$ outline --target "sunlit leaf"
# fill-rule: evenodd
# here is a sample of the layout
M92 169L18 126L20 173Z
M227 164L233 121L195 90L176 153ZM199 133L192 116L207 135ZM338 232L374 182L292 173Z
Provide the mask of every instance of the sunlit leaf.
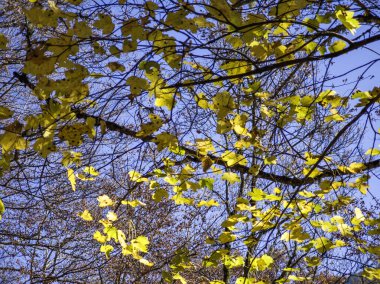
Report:
M106 195L101 195L103 196L99 196L97 199L99 203L99 207L105 207L112 206L114 203L110 197Z
M81 213L80 213L77 215L83 219L83 220L88 221L92 221L93 219L93 218L90 212L87 209L85 210Z

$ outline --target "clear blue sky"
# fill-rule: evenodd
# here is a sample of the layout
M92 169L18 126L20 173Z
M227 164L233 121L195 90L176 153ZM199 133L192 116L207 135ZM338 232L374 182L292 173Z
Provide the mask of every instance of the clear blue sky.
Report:
M347 95L352 91L355 86L356 81L359 76L363 75L364 70L365 71L364 78L355 89L359 89L363 91L371 90L376 86L380 87L380 43L378 42L368 45L368 48L362 48L351 52L334 60L334 63L330 70L330 75L339 75L356 68L366 63L377 60L366 72L367 65L341 78L336 79L333 83L337 86L334 89L343 95ZM380 198L380 180L373 175L370 180L370 192L376 197ZM364 138L362 146L367 149L372 147L374 135L373 131L370 131ZM379 119L373 122L375 129L380 130L380 117L373 116ZM379 136L375 142L375 147L380 148L380 139ZM344 83L344 79L348 81L346 82L355 81L349 85L339 86ZM380 156L376 156L371 159L378 159ZM376 170L374 171L380 174L380 170Z

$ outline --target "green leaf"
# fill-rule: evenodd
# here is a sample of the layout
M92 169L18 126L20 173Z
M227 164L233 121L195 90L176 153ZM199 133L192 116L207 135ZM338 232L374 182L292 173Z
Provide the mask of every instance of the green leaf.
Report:
M102 30L102 32L104 35L112 33L115 27L115 25L113 24L111 16L104 14L98 14L98 20L94 22L94 27Z
M7 119L11 117L12 117L12 116L14 112L10 110L9 109L9 108L1 106L0 107L0 119Z
M232 241L236 240L236 236L234 235L230 232L223 232L219 237L219 239L220 243L224 244L225 243L234 242Z
M127 84L128 85L130 86L130 90L132 95L139 95L142 91L147 90L148 90L149 87L148 82L146 79L135 76L131 76L126 80Z
M119 71L124 73L125 69L124 65L121 64L117 62L109 62L107 65L107 67L113 72Z
M276 156L268 156L270 157L266 157L264 160L264 164L267 165L273 165L277 163L277 159Z
M305 257L305 262L306 260L307 265L312 267L319 266L321 262L321 258L317 257Z

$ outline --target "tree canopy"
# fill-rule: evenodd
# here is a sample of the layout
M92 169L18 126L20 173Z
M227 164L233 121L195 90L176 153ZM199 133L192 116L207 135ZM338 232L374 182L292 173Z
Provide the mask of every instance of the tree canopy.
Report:
M380 281L380 213L377 175L380 164L379 134L380 92L378 85L380 26L380 6L376 0L83 0L3 0L0 4L0 144L1 148L0 171L0 281L7 283L172 283L248 284L279 283L343 283L353 276L374 283Z

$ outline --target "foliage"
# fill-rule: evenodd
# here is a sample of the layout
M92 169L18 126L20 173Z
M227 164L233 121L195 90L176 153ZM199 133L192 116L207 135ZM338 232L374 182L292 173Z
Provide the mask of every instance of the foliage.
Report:
M168 1L108 0L101 4L90 0L19 0L0 3L0 57L3 74L0 85L1 154L0 167L2 186L0 205L1 234L10 238L1 251L5 281L21 278L31 282L57 282L70 283L84 279L92 282L131 283L284 283L292 282L327 283L342 281L352 274L361 273L364 278L376 281L380 279L380 270L377 260L380 255L378 201L371 193L369 183L380 163L376 157L380 151L374 144L380 132L375 127L379 111L380 87L359 88L378 59L363 61L358 68L348 68L338 75L330 70L333 61L370 47L380 40L378 4L366 0L292 1L201 0L197 1ZM334 89L338 79L348 74L349 81ZM9 257L18 259L10 265ZM357 80L352 74L361 71Z

